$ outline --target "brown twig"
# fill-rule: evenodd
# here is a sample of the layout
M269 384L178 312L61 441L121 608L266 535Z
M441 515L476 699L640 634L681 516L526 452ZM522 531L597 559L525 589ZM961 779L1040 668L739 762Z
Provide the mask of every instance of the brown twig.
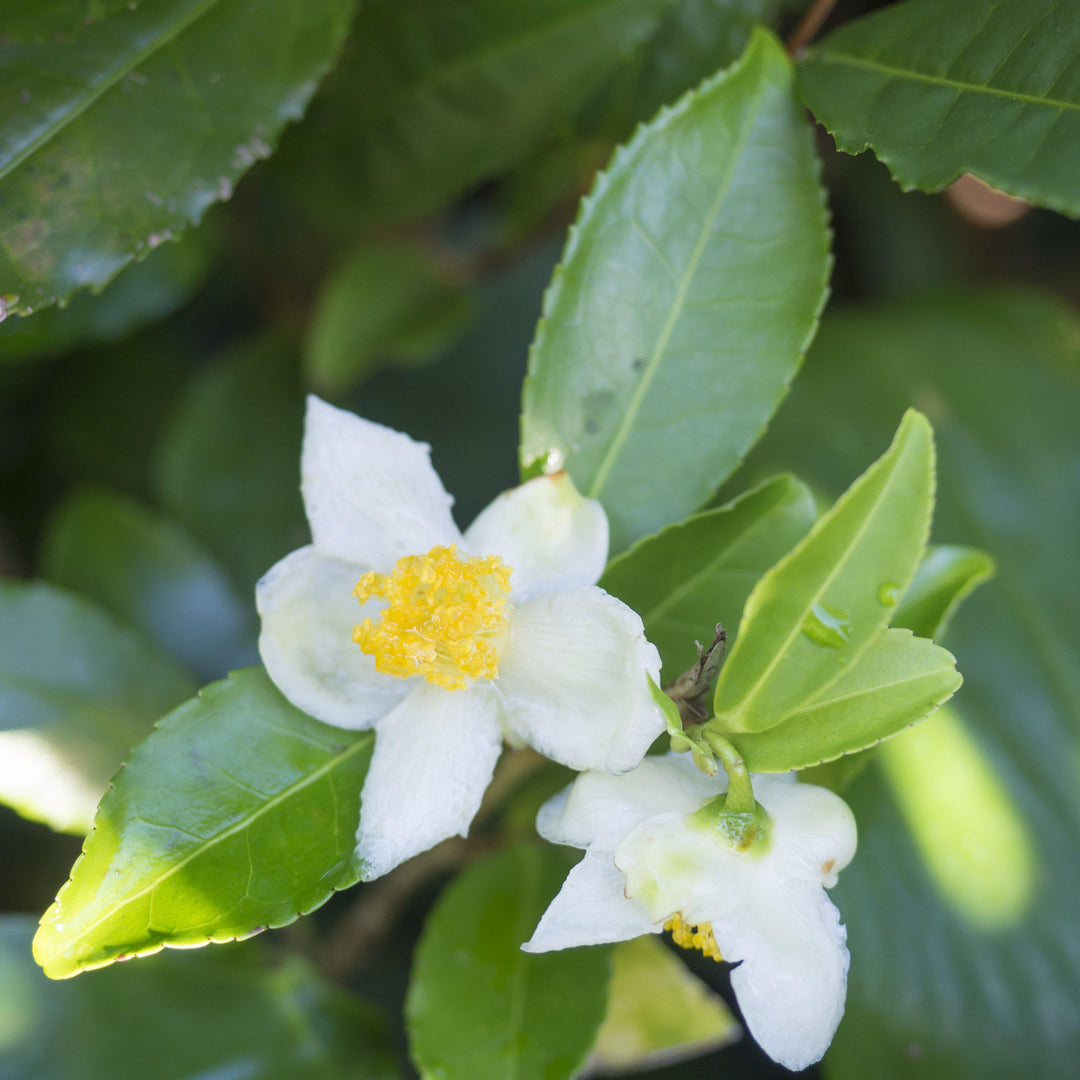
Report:
M837 0L815 0L785 44L789 55L794 57L804 49L816 36L834 8Z

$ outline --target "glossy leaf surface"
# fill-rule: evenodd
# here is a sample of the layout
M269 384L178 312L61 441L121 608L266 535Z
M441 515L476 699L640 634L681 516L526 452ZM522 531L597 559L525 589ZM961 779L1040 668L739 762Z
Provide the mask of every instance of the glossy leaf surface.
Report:
M188 674L154 647L146 638L87 601L45 584L0 580L0 799L25 816L64 831L86 833L98 801L131 748L147 735L155 722L196 689Z
M953 617L960 606L974 590L994 576L996 569L994 558L979 549L954 545L936 545L929 548L891 620L894 626L906 627L919 636L938 639L946 633Z
M81 287L101 288L126 265L198 221L210 204L229 198L236 181L258 160L270 155L272 142L287 122L298 119L339 48L354 7L353 0L318 0L298 5L289 0L266 0L254 9L246 0L155 0L88 26L72 39L0 46L0 97L9 102L0 143L0 292L9 310L25 313L72 296Z
M576 1075L593 1043L604 1016L610 971L609 948L593 947L527 955L519 948L530 936L547 905L561 887L569 865L563 855L552 846L523 843L469 866L445 891L429 915L416 954L405 1012L412 1057L422 1074L452 1080L502 1080L510 1075L523 1080L556 1080Z
M158 952L164 945L189 946L247 937L267 928L283 926L321 905L333 891L353 884L360 878L354 856L360 794L375 736L324 726L288 704L260 668L251 668L212 685L164 719L153 734L136 749L101 804L91 833L66 885L44 917L34 944L34 956L50 977L63 978L125 958Z
M744 604L757 580L808 533L816 515L811 493L795 478L783 475L765 483L723 507L702 512L641 541L611 562L599 584L642 616L647 638L660 650L666 680L676 677L696 660L695 640L707 645L712 639L716 623L723 623L729 636L729 648L739 624Z
M700 86L641 130L620 150L585 202L544 302L524 392L521 457L525 469L565 467L582 492L603 502L611 523L613 552L704 504L760 434L797 369L824 300L828 267L828 233L808 127L791 93L791 66L776 40L759 30L736 66Z
M213 1077L241 1077L247 1080L393 1080L397 1075L383 1018L356 996L321 981L296 957L275 965L254 943L218 950L166 954L136 965L99 973L91 979L51 983L34 964L29 950L35 922L31 917L7 915L0 922L0 1029L4 1037L0 1076L5 1080L190 1080Z
M766 730L731 737L752 772L784 772L816 765L866 748L927 717L959 688L962 681L953 656L942 648L903 629L889 629L874 640L839 678L815 699L782 722Z
M800 92L819 120L833 134L840 149L856 154L870 146L903 188L936 192L969 171L999 189L1074 216L1080 215L1080 24L1074 4L1057 0L906 0L843 25L811 50L800 66Z
M920 562L929 529L934 497L934 448L930 424L912 409L905 416L888 451L863 474L818 522L802 542L758 582L747 603L740 635L722 670L715 689L715 711L728 731L760 731L779 723L816 697L848 669L885 626Z

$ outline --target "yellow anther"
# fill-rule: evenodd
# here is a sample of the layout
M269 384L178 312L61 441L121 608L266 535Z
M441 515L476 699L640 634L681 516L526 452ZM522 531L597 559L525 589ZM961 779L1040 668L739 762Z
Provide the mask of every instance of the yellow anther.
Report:
M685 923L680 914L676 913L664 923L664 929L670 931L675 944L685 949L696 949L717 962L723 959L714 937L710 923L694 924Z
M389 601L376 623L369 617L353 629L353 639L365 653L373 656L378 671L401 678L422 675L427 681L448 689L462 689L478 678L490 679L496 675L500 650L508 624L504 611L510 587L511 570L498 556L464 558L453 545L433 547L426 555L407 556L397 561L390 575L366 573L355 586L354 595L362 603L375 596Z

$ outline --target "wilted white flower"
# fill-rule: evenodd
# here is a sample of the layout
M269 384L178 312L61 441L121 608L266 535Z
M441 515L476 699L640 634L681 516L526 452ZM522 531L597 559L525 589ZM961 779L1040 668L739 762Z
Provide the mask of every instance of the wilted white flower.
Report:
M623 940L669 928L678 944L736 964L730 977L747 1025L764 1052L790 1069L799 1070L822 1058L843 1015L848 964L845 929L825 892L855 853L856 823L846 804L829 790L784 778L754 776L754 794L768 816L760 841L741 851L717 826L716 799L726 786L726 777L706 778L686 757L670 754L645 760L635 770L619 777L587 772L543 807L536 823L546 839L587 849L524 947L532 953Z
M450 515L451 502L431 464L428 446L311 397L308 402L302 457L302 492L314 542L276 563L257 586L257 606L263 622L258 647L271 678L292 703L324 722L352 729L375 727L378 738L363 791L358 847L365 878L373 878L450 835L466 833L494 769L504 736L574 768L620 772L634 767L664 725L649 692L647 676L657 679L661 662L636 613L595 585L606 563L609 525L598 502L580 496L566 473L536 478L496 498L462 535Z

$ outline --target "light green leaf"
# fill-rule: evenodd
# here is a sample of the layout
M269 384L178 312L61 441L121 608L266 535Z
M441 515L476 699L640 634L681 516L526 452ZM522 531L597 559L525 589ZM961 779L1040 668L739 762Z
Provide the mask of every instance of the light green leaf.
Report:
M943 636L957 610L976 588L993 577L996 572L995 559L979 549L953 545L938 545L930 547L892 618L893 625L910 629L913 633L929 638L939 638Z
M311 127L299 135L304 147L331 153L334 199L364 218L393 218L423 214L439 209L476 184L512 167L569 128L590 95L653 28L674 0L532 0L510 4L502 0L395 0L362 5L342 68L313 112ZM307 178L316 198L326 201L325 176Z
M375 736L326 726L301 713L285 700L261 669L252 668L214 684L160 722L156 731L137 748L101 803L91 833L68 881L44 917L34 943L34 957L51 978L64 978L126 958L151 954L166 946L187 947L248 937L265 929L286 925L323 904L331 894L360 880L354 853L361 790Z
M246 596L269 566L308 539L299 492L299 470L303 404L291 356L269 341L253 341L232 350L194 378L162 436L157 463L157 487L163 505L222 561Z
M847 1013L825 1062L827 1080L918 1080L937 1075L963 1080L1014 1080L1018 1076L1070 1076L1076 1065L1076 1033L1080 1028L1080 957L1068 947L1080 922L1080 790L1076 777L1080 716L1080 606L1080 573L1072 537L1080 534L1080 368L1077 351L1080 327L1075 311L1053 298L1011 290L985 290L840 311L831 316L783 415L752 466L766 475L792 459L821 487L838 489L855 461L881 442L903 404L919 400L934 416L939 456L938 535L987 549L997 562L998 578L967 601L949 628L949 642L966 680L957 702L964 724L959 738L948 708L882 747L877 756L908 754L917 767L899 770L887 785L876 761L846 793L859 822L859 852L832 892L848 926L851 963ZM822 415L828 415L828 438L821 438ZM922 813L918 835L908 822Z
M204 679L220 677L230 669L255 662L253 604L243 605L228 579L206 551L176 525L128 497L98 489L86 489L68 498L55 513L43 541L40 562L42 577L89 598L147 635Z
M662 105L669 104L707 77L736 60L744 49L755 25L775 25L783 0L677 0L656 29L620 69L588 111L585 124L587 130L599 130L621 139L631 132L636 124L649 120Z
M92 604L45 584L0 580L0 800L28 818L49 824L55 829L81 834L88 830L99 799L130 749L146 736L158 718L195 690L190 677L143 638Z
M139 6L140 0L46 0L39 2L31 0L0 0L0 24L5 39L16 42L42 41L49 37L69 39L92 23L124 10L134 10Z
M186 237L182 243L162 244L142 262L127 267L101 296L80 293L64 308L46 308L27 318L10 318L0 323L0 362L59 355L91 343L119 341L143 326L164 317L188 301L203 279L208 263L208 248L205 229Z
M0 97L8 103L0 146L0 292L8 310L26 314L88 287L100 289L126 265L199 220L212 203L229 198L236 180L271 151L271 144L287 121L298 119L343 39L355 0L265 0L255 9L245 0L156 0L89 26L72 39L0 46Z
M938 191L969 171L998 189L1073 216L1080 216L1080 84L1073 74L1080 59L1080 22L1073 4L1052 0L907 0L847 23L813 48L800 65L799 88L806 102L844 151L857 154L870 146L905 190Z
M962 681L953 656L944 649L903 629L889 629L876 638L838 679L828 686L817 698L779 724L765 730L730 737L753 772L784 772L816 765L876 744L928 716L958 689Z
M558 1080L575 1075L594 1042L605 1012L610 969L608 948L594 947L531 955L520 950L563 882L569 865L555 848L525 842L471 865L446 889L428 917L417 951L405 1009L412 1057L422 1075L450 1080Z
M654 935L647 935L615 945L612 951L612 975L607 1013L589 1060L589 1072L604 1075L654 1069L719 1049L737 1039L742 1031L724 1002Z
M162 955L135 966L102 972L90 980L51 983L32 962L30 947L35 922L30 916L6 915L0 921L0 1076L10 1080L187 1080L214 1077L253 1080L393 1080L398 1077L384 1019L362 1000L317 978L299 958L272 961L253 943L220 950Z
M373 245L358 249L322 286L307 333L304 361L308 381L319 391L334 396L360 382L389 360L422 363L448 347L464 328L472 311L468 294L448 269L420 247Z
M807 533L815 518L814 501L806 487L793 477L780 475L720 508L705 511L640 541L609 564L600 583L605 590L623 600L643 618L647 638L657 646L663 659L665 678L673 678L696 661L695 640L707 645L712 639L716 622L728 629L729 645L739 624L746 599L759 578Z
M645 127L618 154L585 202L544 302L525 385L521 451L523 468L566 467L582 492L601 501L609 514L614 552L702 506L754 442L782 398L813 332L827 290L828 233L808 127L791 94L791 67L778 42L758 30L737 66L702 85Z
M806 538L759 581L746 604L740 634L719 676L713 706L724 727L731 732L764 730L789 717L839 678L883 629L916 570L929 532L934 492L934 447L930 425L922 415L909 409L888 451L870 467L817 523Z

